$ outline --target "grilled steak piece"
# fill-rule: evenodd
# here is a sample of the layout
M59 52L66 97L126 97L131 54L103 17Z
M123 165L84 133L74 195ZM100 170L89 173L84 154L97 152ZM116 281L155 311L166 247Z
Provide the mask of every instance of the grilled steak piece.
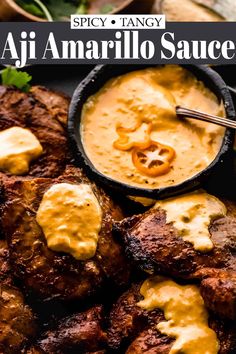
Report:
M151 311L147 311L137 306L137 302L143 299L140 293L141 284L134 284L128 291L123 294L113 306L109 320L109 327L107 332L108 344L111 349L119 353L123 352L127 354L168 354L175 339L167 336L159 332L156 327L158 323L166 320L162 311L158 309ZM224 321L217 319L212 315L210 313L209 322L209 327L213 329L216 333L220 344L219 354L230 354L235 353L236 347L236 328L235 323L228 321Z
M81 299L97 292L100 287L108 280L119 286L126 284L129 278L129 273L128 266L121 247L114 239L112 235L112 224L114 220L119 220L123 217L121 211L103 191L92 184L82 175L80 171L73 167L69 167L63 176L55 179L12 180L14 179L6 180L4 185L5 195L5 201L2 207L2 228L7 239L10 251L10 256L16 276L22 280L27 290L31 289L44 298L49 299L57 298L60 300ZM36 221L36 214L44 193L54 184L65 183L78 184L85 183L90 184L101 206L103 213L102 227L99 236L97 251L94 257L86 261L79 261L70 255L51 251L48 247L42 230Z
M71 159L67 144L66 127L69 99L63 95L38 86L32 88L29 93L22 92L14 88L8 87L0 86L0 131L16 126L29 129L39 140L43 148L43 154L37 159L31 163L30 169L28 175L36 177L58 177L64 170L66 165Z
M113 306L109 320L110 325L108 329L108 342L109 346L112 350L116 350L120 352L121 348L125 353L125 350L132 341L139 337L141 333L145 332L145 338L147 334L146 331L150 330L155 332L155 337L154 342L159 345L163 343L168 344L172 343L173 340L159 333L155 328L158 323L164 320L164 316L162 311L158 309L149 312L144 310L137 306L137 303L142 300L142 296L140 293L141 284L133 284L129 290L123 294Z
M78 353L83 354L104 348L106 341L106 335L102 328L103 324L102 306L96 306L83 313L75 314L60 321L56 329L45 333L37 342L34 347L27 352L27 354L69 354Z
M45 87L41 86L33 86L31 89L31 93L33 94L34 98L47 108L48 111L53 118L58 121L65 127L67 126L68 109L69 101L68 97L62 93L60 93L52 91Z
M171 345L172 340L169 338L160 334L154 327L147 329L140 333L138 337L136 338L128 348L128 349L125 354L144 354L142 353L149 354L168 354L170 353Z
M215 269L209 270L205 268L196 274L198 278L202 279L200 286L201 293L203 297L207 307L214 312L219 314L222 316L233 319L235 318L236 310L236 272Z
M115 225L115 229L123 239L127 255L143 270L153 274L162 274L181 279L193 279L204 280L202 283L202 293L209 308L221 315L234 319L236 318L236 259L235 255L236 247L236 227L235 204L228 204L228 216L214 221L209 229L214 246L211 252L202 253L195 250L192 245L178 236L178 232L172 225L166 222L166 214L164 210L158 209L151 209L144 214L131 217L120 222Z
M10 268L8 256L8 250L4 241L0 241L0 353L9 354L19 354L23 348L36 334L36 328L34 316L29 306L26 305L23 295L19 289L13 285L13 283L10 272Z

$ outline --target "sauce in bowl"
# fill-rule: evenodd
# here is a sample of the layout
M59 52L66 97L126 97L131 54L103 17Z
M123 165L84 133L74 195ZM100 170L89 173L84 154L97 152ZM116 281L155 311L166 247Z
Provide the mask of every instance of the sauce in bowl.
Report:
M195 121L189 119L181 120L175 116L175 105L181 105L188 108L198 109L207 113L224 117L224 108L213 93L189 71L182 67L175 65L167 65L131 72L110 80L94 95L88 99L83 108L81 123L81 134L83 146L88 157L97 170L106 176L114 180L136 187L151 189L161 188L176 185L194 176L210 165L217 155L222 145L225 129L209 123Z

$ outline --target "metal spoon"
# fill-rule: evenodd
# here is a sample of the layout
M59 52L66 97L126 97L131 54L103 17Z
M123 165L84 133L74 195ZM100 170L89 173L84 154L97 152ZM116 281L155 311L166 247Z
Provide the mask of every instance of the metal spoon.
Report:
M236 121L233 121L229 119L216 116L208 114L195 110L177 106L176 108L176 112L177 116L181 118L184 117L191 118L208 122L219 125L224 127L236 129Z

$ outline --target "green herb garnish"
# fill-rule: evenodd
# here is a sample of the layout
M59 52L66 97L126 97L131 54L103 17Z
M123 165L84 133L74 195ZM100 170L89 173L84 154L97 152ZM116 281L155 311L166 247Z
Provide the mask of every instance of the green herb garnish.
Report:
M83 14L87 14L88 8L88 0L81 0L80 3L80 4L77 9L76 14L83 15Z
M77 10L78 6L78 2L76 2L76 5L74 1L58 0L45 0L45 4L47 4L47 7L51 14L53 18L53 20L58 21L67 21L71 14L75 14Z
M33 79L32 78L28 73L20 71L10 66L1 71L2 84L6 86L14 86L24 92L28 92L29 91L31 86L30 86L29 82Z
M100 13L103 14L107 14L113 11L114 10L114 6L111 4L106 4L100 8Z
M88 10L89 0L15 0L18 5L20 6L26 11L36 16L47 19L49 21L63 21L68 20L71 14L87 14Z
M36 16L47 19L49 21L63 21L68 20L71 14L77 14L82 15L88 13L89 0L15 0L17 4L23 8L26 11ZM114 5L108 3L100 8L100 14L108 14L114 10Z
M31 14L39 17L47 19L49 21L53 21L53 19L48 9L45 5L41 0L16 0L16 3L20 6L26 11Z
M27 12L35 16L42 17L44 17L44 13L43 12L38 6L39 5L33 4L31 0L30 1L16 0L16 3L23 9Z

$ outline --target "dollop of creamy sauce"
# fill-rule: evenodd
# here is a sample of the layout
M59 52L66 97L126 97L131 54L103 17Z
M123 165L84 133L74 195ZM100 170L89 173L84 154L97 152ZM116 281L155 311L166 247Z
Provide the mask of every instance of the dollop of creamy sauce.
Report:
M66 183L61 183L52 186L44 195L38 210L36 218L44 233L48 247L54 251L69 253L78 260L86 260L91 258L95 255L97 247L99 233L101 228L102 220L102 211L99 203L90 186L86 184L75 185Z
M197 191L195 192L176 197L161 201L159 201L155 204L155 208L160 208L166 211L166 219L167 223L172 223L177 230L179 235L186 241L190 242L193 246L195 250L202 252L209 252L214 246L210 237L209 227L212 221L225 216L227 214L227 210L224 204L217 198L202 191Z
M128 197L129 199L137 203L141 204L145 207L149 207L154 205L155 203L156 205L156 200L148 198L143 197L129 196Z
M190 72L184 68L176 65L165 65L146 69L129 73L111 80L98 92L87 100L83 108L81 124L81 132L82 140L86 153L93 164L101 173L113 179L133 186L151 189L176 185L194 176L204 169L214 160L222 144L225 129L209 123L188 119L178 119L175 113L175 106L179 105L219 116L224 116L224 109L214 94Z
M156 276L158 277L150 278L143 283L140 292L144 299L137 304L140 308L151 311L157 308L162 310L167 321L157 324L157 329L163 334L167 335L176 339L170 351L170 354L175 354L179 353L188 354L217 354L219 350L219 345L216 334L208 325L208 313L206 309L198 287L194 285L180 285L172 280Z
M20 127L14 127L7 129L0 132L0 169L1 171L15 175L22 175L26 174L29 170L30 163L41 155L43 151L42 147L35 135L28 130Z

